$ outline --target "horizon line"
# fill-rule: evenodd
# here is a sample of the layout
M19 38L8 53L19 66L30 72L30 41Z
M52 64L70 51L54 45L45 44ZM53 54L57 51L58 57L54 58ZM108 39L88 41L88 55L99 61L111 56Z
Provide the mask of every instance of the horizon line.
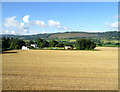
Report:
M49 34L62 33L72 33L77 32L75 33L79 32L78 33L80 32L83 33L81 32L86 33L100 33L113 32L120 32L118 31L104 31L100 32L102 31L94 32L89 32L85 31L87 32L81 31L68 31L64 32L55 32L51 33L53 32L49 33L44 33L32 34L2 34L1 32L1 36L4 35L32 35L45 34Z

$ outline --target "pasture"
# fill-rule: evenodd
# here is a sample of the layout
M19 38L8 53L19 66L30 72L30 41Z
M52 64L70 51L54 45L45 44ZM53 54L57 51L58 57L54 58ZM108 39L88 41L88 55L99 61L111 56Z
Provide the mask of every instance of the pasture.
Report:
M91 51L71 50L14 50L8 51L3 54L2 55L2 72L3 72L2 76L3 82L2 86L3 90L117 90L118 86L118 48L116 47L97 47L95 51Z

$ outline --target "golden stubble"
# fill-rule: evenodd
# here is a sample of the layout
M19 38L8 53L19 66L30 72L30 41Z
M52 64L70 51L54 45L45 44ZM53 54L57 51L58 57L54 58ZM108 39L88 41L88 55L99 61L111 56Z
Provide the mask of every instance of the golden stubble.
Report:
M2 73L3 71L2 78L2 82L3 82L2 86L3 90L117 90L118 88L118 48L114 47L98 47L96 49L98 50L94 51L89 51L69 50L17 50L7 51L10 52L18 52L16 53L8 53L2 54Z

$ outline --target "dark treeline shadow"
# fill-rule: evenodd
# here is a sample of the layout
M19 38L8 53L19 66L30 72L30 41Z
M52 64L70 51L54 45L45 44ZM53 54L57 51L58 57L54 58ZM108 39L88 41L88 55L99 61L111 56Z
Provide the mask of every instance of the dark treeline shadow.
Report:
M117 90L3 90L0 92L120 92Z
M94 49L94 51L102 51L99 49Z
M2 54L8 54L17 53L19 52L12 51L14 52L9 51L5 52L7 51L3 51Z

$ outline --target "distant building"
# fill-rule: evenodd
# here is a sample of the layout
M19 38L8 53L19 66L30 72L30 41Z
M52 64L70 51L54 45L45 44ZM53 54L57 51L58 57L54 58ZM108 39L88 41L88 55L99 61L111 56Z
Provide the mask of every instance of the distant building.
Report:
M30 49L24 46L22 46L22 50L28 50Z
M38 46L35 44L31 44L32 47L36 48Z
M47 49L45 46L44 49Z
M74 48L70 46L66 46L63 48L69 50L67 49L72 49Z

